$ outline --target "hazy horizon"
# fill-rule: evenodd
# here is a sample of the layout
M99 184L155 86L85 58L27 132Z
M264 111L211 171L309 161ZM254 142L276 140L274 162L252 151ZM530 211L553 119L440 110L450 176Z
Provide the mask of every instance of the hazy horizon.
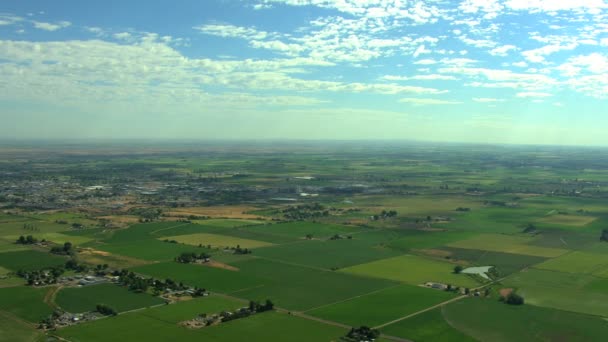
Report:
M551 1L479 0L448 1L318 0L185 1L177 5L168 1L99 2L26 0L0 4L0 137L3 141L62 140L248 141L401 141L576 146L608 146L606 104L608 97L608 0Z

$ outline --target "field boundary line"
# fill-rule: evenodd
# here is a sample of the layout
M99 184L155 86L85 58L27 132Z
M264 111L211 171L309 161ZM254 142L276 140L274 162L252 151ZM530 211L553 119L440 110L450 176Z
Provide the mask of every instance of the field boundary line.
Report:
M453 302L461 300L468 297L467 295L463 295L451 299L447 301L438 304L419 311L413 313L408 315L388 322L375 327L373 328L376 329L380 329L392 324L397 323L399 322L418 315L432 310L439 307L449 304Z
M156 233L160 231L171 229L173 229L182 226L187 225L192 223L182 223L177 225L176 225L165 228L158 229L154 231L150 232L150 235L154 235Z
M318 309L337 304L349 301L358 298L373 294L380 292L397 287L401 286L406 284L397 284L390 286L372 291L367 293L362 294L348 298L334 302L321 305L301 312L305 313Z

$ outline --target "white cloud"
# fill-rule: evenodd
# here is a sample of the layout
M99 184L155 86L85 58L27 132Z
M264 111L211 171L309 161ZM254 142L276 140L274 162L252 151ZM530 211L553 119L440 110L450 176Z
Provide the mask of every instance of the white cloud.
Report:
M489 51L491 52L488 52L492 55L497 56L507 56L509 51L518 49L516 46L512 45L508 44L510 45L505 45L497 47Z
M63 21L56 23L51 23L35 21L32 21L33 24L35 28L47 31L54 31L71 26L71 23L67 21Z
M516 94L516 97L523 98L544 98L553 96L553 94L541 92L520 92Z
M386 75L382 77L382 79L390 81L398 81L419 80L427 80L431 81L438 80L457 80L457 78L453 76L447 75L434 74L430 74L428 75L422 75L406 76Z
M427 98L403 98L398 101L404 103L410 103L416 105L448 105L461 104L462 102L437 99Z
M484 103L491 103L502 102L506 101L504 99L490 98L475 98L471 99L475 102Z
M193 27L193 29L197 30L204 34L222 37L238 38L245 39L252 39L261 40L266 38L269 34L264 31L260 31L255 28L249 27L241 27L233 25L227 24L209 24L205 25L201 25Z

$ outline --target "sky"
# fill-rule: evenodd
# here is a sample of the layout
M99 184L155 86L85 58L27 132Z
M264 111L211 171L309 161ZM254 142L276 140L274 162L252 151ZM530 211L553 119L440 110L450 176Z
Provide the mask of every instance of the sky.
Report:
M368 140L372 139L531 144L608 145L608 0L333 0L219 0L143 1L22 0L0 2L0 139L305 139Z

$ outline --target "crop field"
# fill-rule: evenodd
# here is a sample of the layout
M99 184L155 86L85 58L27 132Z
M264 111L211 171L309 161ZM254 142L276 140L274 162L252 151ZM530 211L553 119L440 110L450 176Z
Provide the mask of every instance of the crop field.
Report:
M383 246L370 244L370 241L356 235L351 239L327 240L323 241L315 240L304 240L300 242L274 246L273 247L261 248L255 251L256 256L298 264L328 269L337 269L395 256L401 254L400 252Z
M242 219L238 220L234 219L209 219L205 220L194 220L191 222L204 226L208 226L224 228L234 228L238 227L255 225L264 224L266 221L258 220L252 220Z
M94 239L84 236L78 236L70 235L59 233L38 233L40 234L35 234L36 238L40 240L44 239L44 240L58 244L63 244L66 242L70 242L76 246L84 244L93 240ZM20 237L17 235L13 235L11 236L6 236L7 239L16 240Z
M256 226L249 227L250 231L255 232L259 231L268 234L296 239L302 239L306 237L306 235L311 234L313 238L326 239L336 234L341 235L349 235L363 230L357 227L332 224L323 224L308 222L292 222L290 223L283 223L270 225Z
M429 282L435 282L466 287L474 287L480 284L465 274L454 274L453 271L455 265L450 263L430 259L413 255L405 255L372 262L343 269L340 271L346 273L372 277L388 279L414 285L420 285Z
M503 235L495 234L483 234L468 239L454 242L447 244L447 246L452 247L470 249L476 249L506 253L521 254L542 257L556 257L568 252L564 249L552 248L529 245L529 243L534 239L526 236Z
M464 333L480 341L553 341L557 340L578 341L598 341L603 340L606 329L606 321L600 317L581 314L532 306L513 306L504 304L494 300L487 300L475 298L471 298L447 305L443 310L444 317L452 326Z
M276 340L301 342L316 341L335 341L345 333L344 329L280 313L265 313L256 315L247 319L242 319L202 329L187 329L161 319L150 317L144 311L140 313L132 313L64 329L58 332L60 336L74 342L97 341L131 341L135 340L158 341L174 340L178 341L193 340L232 341L244 339L255 342L269 341Z
M90 247L113 254L138 259L157 262L172 260L177 256L183 252L196 252L200 253L209 251L205 248L190 245L171 243L153 239L144 239L125 243L115 243L107 244L103 243L99 244L89 245Z
M42 334L36 330L33 329L32 325L20 320L13 317L2 311L0 311L0 342L9 342L16 341L31 342L38 341L42 338Z
M210 245L213 248L229 248L239 246L242 248L246 248L250 249L255 248L272 246L272 244L267 242L239 238L216 234L199 233L197 234L181 235L165 237L164 239L173 240L185 244L197 246L201 245L208 246Z
M517 288L519 293L526 298L527 303L534 305L570 311L604 316L608 316L608 308L605 304L608 299L607 287L608 283L599 278L589 275L568 273L544 270L531 269L524 272L513 275L504 281L504 286L507 287Z
M270 297L278 306L293 310L309 310L316 307L344 300L392 286L397 283L389 280L368 278L336 272L320 270L261 259L251 259L232 264L240 269L239 273L260 279L259 285L232 292L232 294L241 298L256 300L264 300Z
M164 279L168 278L214 291L225 292L232 292L262 285L264 281L260 279L254 274L217 268L201 265L185 264L181 264L173 262L164 262L136 267L132 269L135 272L147 275L152 276L158 279Z
M559 214L555 215L550 215L543 218L538 221L539 222L563 226L582 227L587 225L591 223L597 219L597 217L590 216L574 215L568 215Z
M105 304L120 312L156 305L164 303L162 299L145 294L135 293L125 288L112 284L102 284L73 288L66 288L62 289L56 294L55 303L64 310L74 313L78 313L90 311L94 311L97 304Z
M213 295L201 298L195 298L190 300L179 302L173 305L160 306L140 311L140 315L166 322L176 323L191 319L202 313L212 314L224 311L229 311L240 308L248 304L245 302L230 298Z
M608 270L608 254L590 253L579 251L574 251L553 259L544 262L535 266L535 268L570 273L578 273L598 275L605 274Z
M5 311L21 319L28 321L32 323L36 323L45 318L53 312L52 308L44 302L45 297L51 288L35 288L19 286L20 287L12 287L0 288L0 312Z
M463 261L470 266L494 266L500 276L505 276L516 272L528 267L542 263L546 258L534 256L508 253L494 252L482 250L447 247L443 247L437 250L420 251L432 254L434 252L441 251L446 253L441 256L448 256L450 260L459 262Z
M306 312L308 314L325 319L355 326L368 325L373 326L377 326L408 315L448 300L455 296L447 292L409 285L400 285L398 286L389 288L334 304L333 304Z
M0 253L0 266L14 271L23 270L36 270L48 267L63 265L67 259L63 257L54 255L47 252L44 252L32 250L24 250L22 251L17 251Z
M442 312L442 308L438 308L423 313L413 317L387 326L382 329L383 332L389 335L410 339L419 342L474 342L476 340L451 326L445 319Z

